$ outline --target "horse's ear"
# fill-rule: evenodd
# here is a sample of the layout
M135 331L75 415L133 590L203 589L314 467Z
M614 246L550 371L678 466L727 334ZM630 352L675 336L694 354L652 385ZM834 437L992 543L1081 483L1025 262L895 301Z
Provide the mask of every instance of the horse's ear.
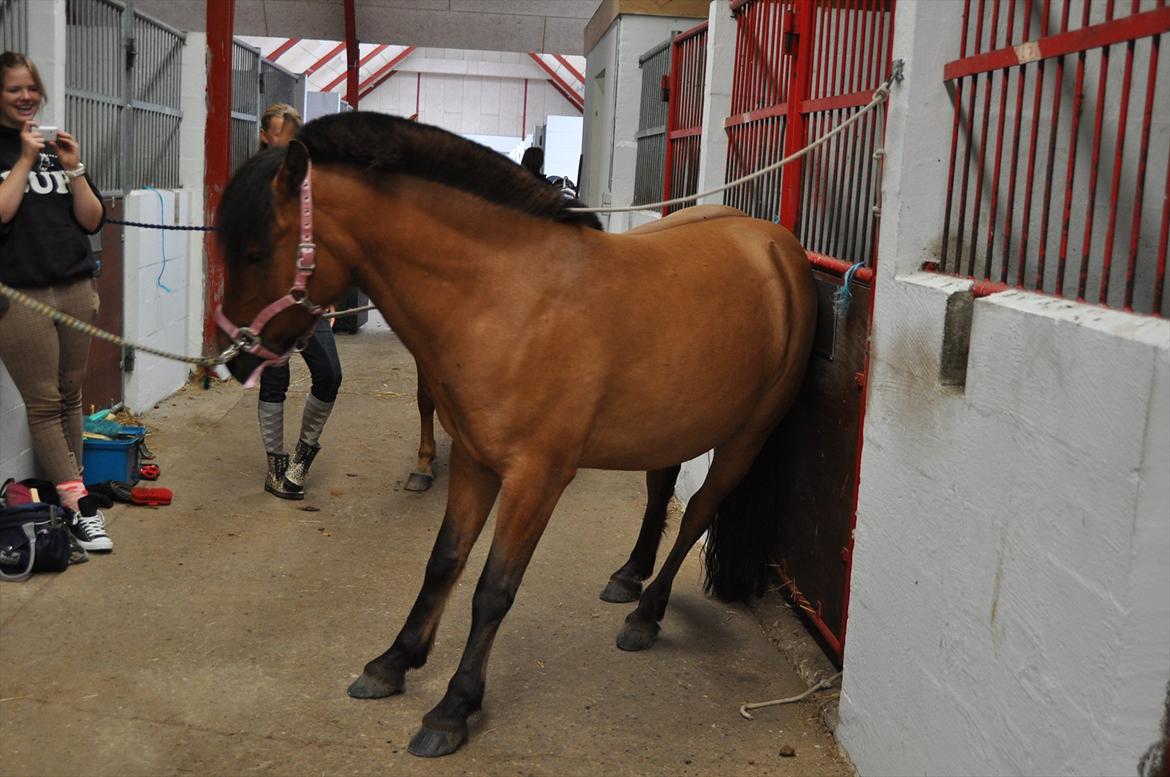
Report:
M308 170L309 154L307 147L301 142L294 139L288 146L285 157L274 180L274 190L278 195L289 196L296 194Z

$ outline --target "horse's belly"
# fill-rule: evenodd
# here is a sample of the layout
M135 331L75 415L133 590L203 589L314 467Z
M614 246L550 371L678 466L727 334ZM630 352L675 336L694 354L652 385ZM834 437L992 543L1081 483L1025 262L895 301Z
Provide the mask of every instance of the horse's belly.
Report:
M693 458L721 444L741 428L757 412L766 412L780 399L771 392L761 392L753 375L749 385L722 384L707 386L707 390L689 391L678 385L661 393L629 397L613 396L598 412L582 453L581 466L590 468L632 470L653 470L671 466ZM656 397L656 402L646 401Z

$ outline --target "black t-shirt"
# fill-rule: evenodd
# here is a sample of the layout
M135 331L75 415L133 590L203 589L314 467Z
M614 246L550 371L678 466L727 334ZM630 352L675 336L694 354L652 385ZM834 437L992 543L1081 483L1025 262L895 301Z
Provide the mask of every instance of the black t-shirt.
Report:
M15 287L45 286L94 275L97 266L87 234L74 217L70 179L65 175L57 155L46 148L29 176L28 186L16 214L10 222L0 223L0 282ZM6 178L19 158L21 150L20 131L0 125L0 177ZM100 200L100 194L86 176L86 180Z

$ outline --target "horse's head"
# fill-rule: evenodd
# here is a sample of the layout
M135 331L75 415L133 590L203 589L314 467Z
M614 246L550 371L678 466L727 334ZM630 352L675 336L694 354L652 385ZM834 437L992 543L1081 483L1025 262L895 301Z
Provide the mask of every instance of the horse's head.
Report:
M347 275L315 245L311 188L311 166L307 147L295 141L290 146L265 150L245 162L229 181L217 214L218 239L226 264L224 299L215 313L220 345L226 348L226 364L232 375L247 386L254 385L264 367L284 363L300 342L307 338L327 305L341 295L349 283Z

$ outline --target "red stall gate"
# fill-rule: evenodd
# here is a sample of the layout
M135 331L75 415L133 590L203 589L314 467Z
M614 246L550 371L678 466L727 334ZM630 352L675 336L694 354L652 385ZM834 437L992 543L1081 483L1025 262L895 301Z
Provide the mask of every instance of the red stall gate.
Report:
M941 262L928 268L989 281L977 286L977 294L1012 286L1144 313L1167 316L1165 275L1170 204L1170 167L1166 123L1170 101L1166 61L1159 54L1170 27L1170 11L1165 0L1137 0L1097 2L1066 0L965 0L959 58L947 64L942 76L953 89L954 115Z
M764 452L777 471L773 494L778 524L777 569L785 590L809 617L829 649L840 659L844 644L860 449L877 224L874 208L879 187L874 149L878 146L881 117L872 112L851 128L800 161L727 192L724 201L758 217L777 220L794 231L810 254L820 298L814 355L801 395ZM890 71L894 0L738 0L731 5L738 26L730 117L724 123L729 138L727 180L750 174L806 146L860 110ZM852 303L840 313L832 302L850 267L858 265L851 277Z
M705 76L708 24L704 22L675 36L671 42L671 69L669 79L669 100L663 200L697 194L705 87ZM663 207L663 216L688 204Z

